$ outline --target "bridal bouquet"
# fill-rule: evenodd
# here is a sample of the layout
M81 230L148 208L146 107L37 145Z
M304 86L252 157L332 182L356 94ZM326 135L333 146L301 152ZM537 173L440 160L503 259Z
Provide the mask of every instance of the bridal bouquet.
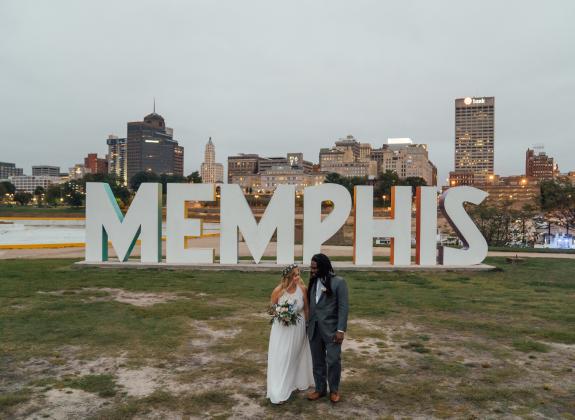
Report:
M295 309L295 303L289 302L273 304L268 310L268 314L271 315L270 323L272 323L276 320L281 324L287 326L296 325L298 320L301 316Z

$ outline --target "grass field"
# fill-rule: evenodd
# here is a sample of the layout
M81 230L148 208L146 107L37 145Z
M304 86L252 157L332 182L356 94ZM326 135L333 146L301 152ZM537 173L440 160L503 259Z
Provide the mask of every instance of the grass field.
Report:
M265 399L266 362L269 327L265 312L269 294L278 281L278 275L265 273L210 272L75 268L70 260L0 260L0 418L34 417L115 419L124 418L165 418L184 416L269 418L279 416L296 418L301 416L372 417L520 417L575 418L575 263L569 260L529 259L524 264L506 265L503 258L486 261L500 269L491 273L343 273L350 288L350 321L343 354L342 403L334 408L326 400L310 403L298 392L285 405L273 406Z

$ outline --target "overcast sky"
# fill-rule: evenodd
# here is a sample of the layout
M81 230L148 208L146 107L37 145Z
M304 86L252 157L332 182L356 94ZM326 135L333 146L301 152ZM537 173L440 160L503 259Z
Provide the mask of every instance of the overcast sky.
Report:
M410 137L417 143L428 143L431 160L437 165L441 183L453 167L454 143L454 98L469 96L495 96L495 172L504 175L524 173L524 150L535 144L544 143L546 152L556 158L562 172L575 169L575 1L348 1L250 1L246 0L212 1L52 1L0 0L0 114L3 120L0 161L14 162L28 174L34 164L54 164L66 170L90 152L107 153L106 138L109 133L126 136L126 122L140 120L151 111L154 95L157 110L174 129L175 137L185 148L185 173L199 169L208 136L213 136L217 161L225 163L227 156L241 152L275 155L302 151L306 159L317 163L320 149L349 134L378 148L389 137Z

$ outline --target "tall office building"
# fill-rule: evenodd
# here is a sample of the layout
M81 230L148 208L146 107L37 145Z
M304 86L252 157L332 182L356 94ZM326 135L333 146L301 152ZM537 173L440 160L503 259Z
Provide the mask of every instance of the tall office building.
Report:
M21 168L17 168L15 164L15 163L0 162L0 180L4 180L7 179L12 176L18 176L23 175L23 169Z
M157 174L179 175L183 177L183 170L184 148L178 145L177 141L173 139L173 130L165 125L164 117L154 112L144 117L144 121L130 122L127 123L127 178L128 182L136 173L144 171L153 172Z
M204 161L201 166L200 170L200 174L202 178L202 182L207 183L223 183L223 164L215 162L215 147L212 141L211 136L205 148Z
M125 185L127 185L127 161L126 146L127 138L120 138L114 135L109 135L107 140L108 150L107 158L108 164L108 173L114 175Z
M494 107L495 101L494 97L469 97L455 99L455 167L453 173L453 179L458 178L472 179L474 184L485 184L494 173Z

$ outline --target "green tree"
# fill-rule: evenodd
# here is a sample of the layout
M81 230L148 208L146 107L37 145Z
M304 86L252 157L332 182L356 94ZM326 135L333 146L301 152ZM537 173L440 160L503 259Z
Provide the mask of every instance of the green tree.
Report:
M427 184L425 180L421 177L407 177L407 178L401 181L400 183L401 185L410 186L412 187L412 193L414 196L416 192L416 188L420 186L427 186Z
M111 189L113 190L114 195L119 202L119 204L123 207L127 207L131 201L132 195L128 188L122 185L118 186L118 185Z
M123 181L114 174L104 173L97 173L93 174L89 173L89 174L84 175L82 179L78 180L78 184L82 192L85 192L85 186L87 182L99 182L106 183L110 185L113 190L116 186L120 187L123 186Z
M186 177L184 177L180 175L175 175L161 174L160 177L160 182L162 185L164 195L167 191L167 184L170 183L184 183L188 182Z
M348 182L347 178L344 177L337 173L331 172L333 173L328 173L325 178L325 183L332 183L342 185L346 187L347 188L349 183Z
M398 185L400 185L400 181L399 177L395 171L387 170L385 173L379 174L375 182L374 189L374 194L376 201L380 203L384 206L389 206L391 201L391 187Z
M202 178L197 170L188 175L186 178L189 183L202 183Z
M541 208L545 213L545 218L548 223L548 233L551 233L551 226L553 222L564 228L568 234L569 229L575 225L575 187L569 182L562 182L554 180L546 180L540 183L540 202Z
M31 193L26 192L18 191L20 192L16 192L14 196L14 200L22 206L26 205L31 201L33 197Z
M324 183L331 183L338 184L343 186L353 195L353 190L356 185L368 185L368 177L344 177L337 173L327 173Z
M141 184L145 182L160 182L160 176L153 172L142 171L133 175L129 182L131 191L136 192Z
M348 189L353 198L354 187L356 186L365 185L369 185L369 180L367 176L362 177L356 176L358 177L352 177L348 178Z
M43 201L45 194L45 189L41 186L37 186L34 191L34 195L36 199L37 204L41 207L43 203Z
M512 243L515 237L515 224L519 217L519 212L513 209L511 201L506 201L494 206L490 206L484 203L476 206L467 205L466 208L470 216L490 246L506 246Z
M537 214L537 210L535 206L526 202L522 207L517 216L520 223L520 231L521 241L524 246L530 245L534 241L533 232L534 228L533 219Z
M15 186L9 181L3 181L1 182L0 183L0 193L2 197L6 194L15 194L16 190Z
M45 200L47 204L53 206L61 203L61 198L63 198L62 187L61 185L57 184L53 184L49 186L48 187L45 196Z
M68 194L66 194L65 199L66 204L73 207L79 207L83 205L84 201L84 195L81 193L77 191L73 191Z

